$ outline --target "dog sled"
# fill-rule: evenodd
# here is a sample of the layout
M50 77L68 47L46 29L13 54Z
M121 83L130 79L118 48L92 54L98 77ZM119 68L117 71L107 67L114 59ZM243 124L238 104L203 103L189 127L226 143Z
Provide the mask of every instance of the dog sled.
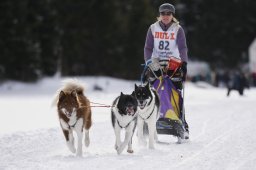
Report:
M156 71L146 65L142 74L142 82L149 81L153 88L154 87L158 94L160 99L160 114L159 118L156 123L157 133L164 135L172 135L177 137L181 139L185 139L184 132L186 131L185 128L187 126L184 115L184 88L182 79L183 75L181 68L181 60L174 58L170 58L169 60L165 59L159 59L159 63L161 67L161 71L157 73Z

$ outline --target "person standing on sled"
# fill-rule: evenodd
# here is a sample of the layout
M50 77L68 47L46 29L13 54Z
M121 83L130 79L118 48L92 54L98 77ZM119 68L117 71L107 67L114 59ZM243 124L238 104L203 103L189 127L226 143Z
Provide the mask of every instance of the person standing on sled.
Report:
M148 80L152 84L156 79L162 75L164 71L163 67L166 67L168 62L171 57L174 57L181 60L181 70L183 74L182 81L177 82L173 82L174 86L181 91L183 87L182 88L182 84L186 79L188 58L187 53L187 47L185 34L183 28L179 24L176 18L174 17L175 13L175 8L172 4L164 3L159 7L159 11L160 15L157 22L153 23L149 28L147 33L144 50L144 58L146 65L150 68L154 75L146 75L149 73L145 73L142 81ZM185 128L185 134L184 132L185 139L189 139L189 128L187 123L185 119L185 113L180 113L184 115L183 123Z

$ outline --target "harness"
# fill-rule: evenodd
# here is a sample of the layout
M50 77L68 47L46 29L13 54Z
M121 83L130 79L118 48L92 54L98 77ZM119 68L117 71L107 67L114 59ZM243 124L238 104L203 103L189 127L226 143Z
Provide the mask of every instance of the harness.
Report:
M69 125L67 121L66 123L69 127L70 129L71 127L74 128L76 124L79 119L80 118L76 119L75 123L73 125ZM69 118L65 115L61 109L58 110L61 111L65 116L66 117L70 120L70 118Z
M117 119L116 119L118 124L120 128L127 128L130 124L130 123L136 119L136 115L125 127L122 127Z
M156 105L154 105L154 107L152 111L149 116L145 119L141 116L139 115L144 121L150 118L153 113L155 109ZM151 101L147 104L150 105L153 100L154 99L150 100ZM155 95L155 94L154 93L154 95Z
M153 113L155 109L156 105L155 105L152 111L149 116L145 119L141 116L139 115L144 121L150 118Z
M68 126L74 128L78 120L78 118L75 123L72 125L67 124L70 125Z
M127 128L130 124L130 123L136 119L136 116L134 116L134 117L125 127L121 126L118 120L116 118L117 123L120 128Z
M116 120L120 128L127 128L130 124L130 123L136 119L136 116L134 116L134 117L125 127L121 126L119 121L118 120L117 118Z

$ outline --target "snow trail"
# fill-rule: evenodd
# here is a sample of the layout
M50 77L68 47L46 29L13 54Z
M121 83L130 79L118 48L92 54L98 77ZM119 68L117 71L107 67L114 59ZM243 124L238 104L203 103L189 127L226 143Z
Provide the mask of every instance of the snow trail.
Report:
M78 158L68 150L58 120L57 114L54 108L49 108L56 90L59 88L60 80L52 79L48 79L34 85L28 85L12 83L0 87L0 170L27 169L46 169L72 169L76 170L83 169L88 169L92 170L99 169L109 170L116 169L128 170L135 169L147 169L151 170L160 169L198 170L199 169L219 169L238 170L255 169L256 165L256 144L256 128L255 124L256 120L256 108L254 107L256 99L256 89L252 87L249 91L245 90L245 96L241 97L234 92L228 99L226 96L226 89L219 89L208 86L204 88L200 88L193 84L187 83L185 96L186 118L190 128L190 141L182 144L177 144L177 139L171 136L161 135L159 137L160 142L155 145L156 150L150 150L146 147L138 146L136 134L133 141L134 154L129 154L124 151L122 155L118 156L114 148L114 144L115 138L110 119L110 108L93 108L92 113L93 125L90 132L90 136L91 142L89 148L85 148L83 143L83 157ZM127 94L131 92L135 82L108 78L83 78L79 78L87 84L86 94L91 101L111 105L112 101L122 91ZM96 83L100 85L104 85L104 91L94 91L92 86ZM10 86L13 88L5 88Z

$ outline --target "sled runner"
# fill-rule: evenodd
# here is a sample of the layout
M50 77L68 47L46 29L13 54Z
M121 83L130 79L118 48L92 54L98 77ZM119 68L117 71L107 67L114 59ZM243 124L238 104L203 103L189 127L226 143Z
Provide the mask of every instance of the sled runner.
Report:
M184 91L182 77L182 72L180 68L181 66L181 60L174 58L170 58L169 60L165 59L160 59L159 61L161 68L161 76L159 77L155 74L159 74L156 71L151 69L150 67L146 66L142 75L143 81L148 80L151 84L156 90L159 96L160 100L160 116L156 123L157 133L159 134L172 135L184 139L185 125L184 117L183 96Z

